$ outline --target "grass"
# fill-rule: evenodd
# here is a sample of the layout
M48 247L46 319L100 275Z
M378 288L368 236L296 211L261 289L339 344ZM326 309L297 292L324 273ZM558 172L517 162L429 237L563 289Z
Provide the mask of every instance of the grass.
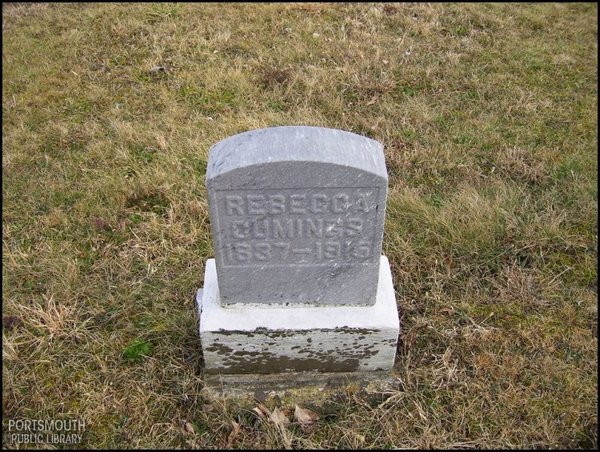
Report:
M281 448L597 448L597 6L593 4L289 4L3 4L3 184L3 419L83 418L87 425L81 448ZM291 123L341 128L384 142L390 180L384 247L392 266L402 326L396 366L398 390L374 395L349 387L332 397L301 402L320 415L316 428L306 433L295 422L282 429L253 416L251 399L206 400L202 395L201 356L193 298L202 281L205 260L213 256L204 180L208 147L231 134L257 128Z

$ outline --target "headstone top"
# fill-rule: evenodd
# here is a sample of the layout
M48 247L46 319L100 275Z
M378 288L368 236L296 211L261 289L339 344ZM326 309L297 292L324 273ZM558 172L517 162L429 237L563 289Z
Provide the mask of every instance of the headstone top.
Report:
M287 126L242 133L217 143L210 151L207 172L207 187L221 303L304 304L331 305L373 305L375 301L385 215L387 177L382 145L374 140L344 131L317 127Z
M249 131L232 136L217 143L210 149L209 162L206 177L208 181L231 171L248 166L280 162L308 162L327 163L356 168L381 177L387 181L387 173L382 144L369 138L346 131L321 127L303 126L282 126Z

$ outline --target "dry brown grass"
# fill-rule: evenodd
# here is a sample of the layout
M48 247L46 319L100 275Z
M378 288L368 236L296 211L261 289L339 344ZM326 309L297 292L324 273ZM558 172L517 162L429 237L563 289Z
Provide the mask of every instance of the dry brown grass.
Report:
M594 448L597 444L597 8L594 4L161 4L48 4L3 6L3 419L84 418L87 424L83 446L118 448L274 448ZM316 428L306 433L296 421L283 427L254 416L254 400L205 400L193 295L202 284L203 264L212 255L204 178L208 147L220 139L245 130L283 124L304 124L342 128L383 141L391 184L383 249L392 264L402 325L397 365L398 387L390 393L370 394L349 386L335 395L301 402L319 414ZM264 402L272 410L278 400Z

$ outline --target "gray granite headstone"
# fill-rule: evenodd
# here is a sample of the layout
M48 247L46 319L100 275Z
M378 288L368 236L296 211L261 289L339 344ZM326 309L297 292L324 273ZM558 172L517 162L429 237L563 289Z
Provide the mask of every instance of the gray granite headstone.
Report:
M214 145L210 151L206 178L220 299L222 304L244 303L334 305L374 305L378 282L387 190L387 177L382 144L371 139L341 130L303 126L287 126L256 130L232 136Z

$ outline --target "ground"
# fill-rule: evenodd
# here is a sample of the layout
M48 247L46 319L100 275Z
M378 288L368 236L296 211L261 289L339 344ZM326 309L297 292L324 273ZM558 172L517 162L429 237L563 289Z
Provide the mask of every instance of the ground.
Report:
M593 4L106 4L3 4L2 34L3 176L3 433L10 419L85 419L86 426L81 448L278 448L597 448L597 6ZM312 428L304 428L292 403L267 397L264 410L281 406L275 418L262 417L254 399L210 399L204 398L194 294L203 283L204 263L213 256L204 182L208 147L231 134L262 127L300 124L333 127L368 136L383 142L390 181L383 248L391 263L402 327L396 365L397 388L373 395L349 385L338 393L298 402L319 416Z

